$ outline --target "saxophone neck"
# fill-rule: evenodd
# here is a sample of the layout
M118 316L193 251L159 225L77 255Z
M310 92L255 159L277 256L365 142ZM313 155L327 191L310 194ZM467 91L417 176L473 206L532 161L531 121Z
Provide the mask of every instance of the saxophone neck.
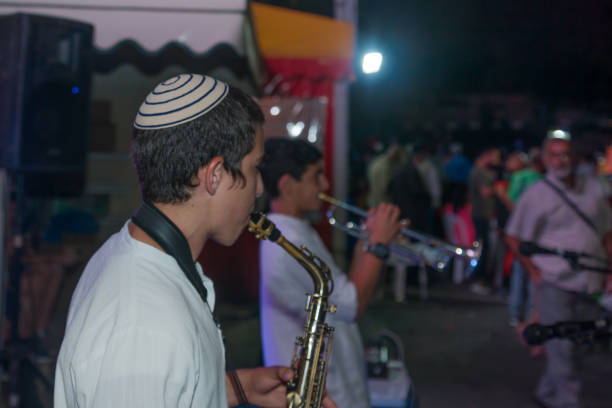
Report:
M275 242L279 245L286 251L307 271L314 283L314 293L324 298L327 298L333 290L333 282L329 268L322 260L313 254L305 247L298 248L282 236Z
M255 234L256 238L261 239L267 239L279 245L295 259L303 268L307 270L313 281L315 288L314 294L326 299L333 292L333 280L328 266L319 258L303 245L299 248L286 239L270 220L260 213L253 213L250 218L249 225L249 231Z

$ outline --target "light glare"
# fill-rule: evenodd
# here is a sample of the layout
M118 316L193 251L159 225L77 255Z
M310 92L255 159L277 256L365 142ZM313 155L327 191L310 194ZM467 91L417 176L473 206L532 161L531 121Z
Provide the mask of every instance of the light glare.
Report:
M308 133L308 141L312 143L316 143L317 141L318 125L317 123L313 123L309 128Z
M552 139L571 140L571 136L569 132L561 129L554 129L556 130L549 131L547 135L548 139Z
M364 73L368 74L375 73L379 71L382 64L383 57L381 53L377 52L369 52L364 55L362 62L362 69Z
M296 122L298 123L289 122L286 126L288 132L290 136L295 138L296 137L300 136L305 126L304 122L300 121Z

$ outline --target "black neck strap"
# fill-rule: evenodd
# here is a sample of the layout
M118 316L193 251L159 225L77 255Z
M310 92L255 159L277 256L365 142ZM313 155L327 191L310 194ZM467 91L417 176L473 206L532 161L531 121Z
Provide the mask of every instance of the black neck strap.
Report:
M131 220L161 246L167 254L174 257L187 278L199 294L205 304L207 304L207 292L200 277L197 272L187 240L175 224L152 204L145 201L140 206Z
M593 221L572 201L566 194L563 190L546 178L542 181L546 184L554 191L558 194L558 195L575 213L598 237L601 235Z

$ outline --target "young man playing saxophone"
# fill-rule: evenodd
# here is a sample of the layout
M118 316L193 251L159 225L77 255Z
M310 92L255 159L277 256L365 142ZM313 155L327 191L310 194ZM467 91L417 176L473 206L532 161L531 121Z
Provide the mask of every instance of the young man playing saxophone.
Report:
M175 256L133 219L107 241L90 260L73 295L65 334L57 364L54 399L55 407L225 407L239 404L239 394L230 384L225 372L225 352L221 334L212 315L215 301L214 288L198 263L183 268L185 257ZM256 197L264 188L257 167L263 154L262 133L263 113L249 96L213 78L194 74L183 74L161 83L146 97L135 118L132 142L132 157L141 186L143 200L165 216L180 232L188 264L197 258L207 240L212 239L224 245L231 245L246 226ZM249 402L262 407L285 407L285 383L291 375L288 368L272 367L237 371ZM192 270L200 282L192 284L185 270ZM327 400L328 407L335 406Z
M312 145L304 141L281 139L270 139L265 144L265 153L260 168L265 188L271 199L271 211L268 217L276 225L286 238L297 246L304 245L330 267L334 283L334 289L328 303L337 305L336 314L327 314L327 323L335 329L327 378L327 392L340 407L369 407L365 368L364 351L356 321L364 311L375 287L383 262L384 247L396 236L400 228L399 209L393 205L384 203L371 211L367 224L369 232L369 248L375 252L364 251L362 244L357 245L348 275L344 274L335 264L331 255L316 232L304 218L305 212L318 210L322 207L318 195L330 188L324 173L321 153ZM302 333L306 315L304 309L305 293L312 291L313 284L311 279L298 262L275 244L265 241L260 246L260 296L262 332L265 365L287 364L291 361L294 339Z

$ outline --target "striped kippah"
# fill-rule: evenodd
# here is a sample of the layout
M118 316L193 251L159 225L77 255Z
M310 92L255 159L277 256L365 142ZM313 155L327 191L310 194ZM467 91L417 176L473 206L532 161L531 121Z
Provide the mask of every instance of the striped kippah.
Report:
M212 77L195 74L180 74L161 83L149 94L141 105L134 121L134 127L141 129L155 129L173 127L190 121L209 112L223 100L228 92L228 85Z

